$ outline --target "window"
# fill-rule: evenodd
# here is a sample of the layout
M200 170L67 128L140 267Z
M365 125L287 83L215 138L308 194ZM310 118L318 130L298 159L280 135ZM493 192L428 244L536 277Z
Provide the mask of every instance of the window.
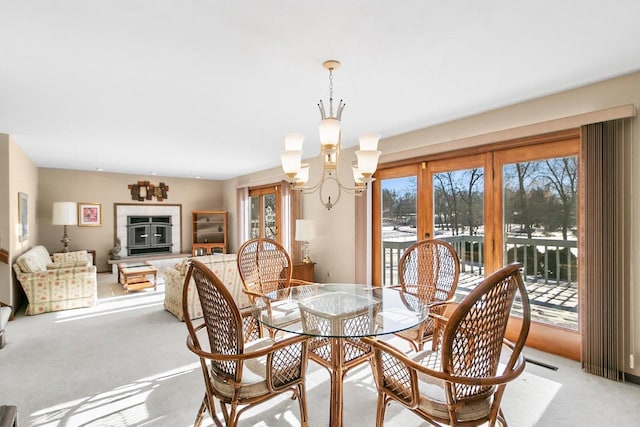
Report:
M252 188L249 191L250 205L250 238L267 238L275 240L281 243L281 234L279 231L281 226L280 201L280 190L278 185L271 185L267 186Z

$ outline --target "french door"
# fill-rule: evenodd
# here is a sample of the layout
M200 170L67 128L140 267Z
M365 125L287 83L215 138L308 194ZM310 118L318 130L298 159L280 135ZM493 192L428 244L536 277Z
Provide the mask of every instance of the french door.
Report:
M504 144L490 147L485 152L444 156L432 159L421 159L419 163L378 170L374 184L374 247L373 280L376 285L391 285L397 283L397 262L405 249L416 240L426 238L444 239L453 245L459 257L461 274L456 294L457 300L461 300L488 274L509 263L516 261L523 264L523 274L533 309L531 330L528 345L578 360L580 347L578 308L579 299L577 278L579 241L578 236L578 187L579 137L572 133L548 142L537 140L533 143ZM517 317L519 304L515 305L513 315Z

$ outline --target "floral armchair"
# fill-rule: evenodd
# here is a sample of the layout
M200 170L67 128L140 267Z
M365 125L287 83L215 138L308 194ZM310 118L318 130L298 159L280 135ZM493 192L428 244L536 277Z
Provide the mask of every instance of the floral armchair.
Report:
M56 253L51 257L44 246L36 246L18 257L13 267L16 273L17 278L25 292L28 302L25 314L31 315L54 311L76 308L93 306L97 301L97 272L87 251L78 251L63 253Z

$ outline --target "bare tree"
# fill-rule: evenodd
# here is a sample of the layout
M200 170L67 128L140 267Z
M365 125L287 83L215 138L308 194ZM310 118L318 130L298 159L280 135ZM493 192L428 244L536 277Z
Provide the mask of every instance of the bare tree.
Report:
M469 235L476 234L476 229L478 225L483 223L482 218L480 220L478 224L476 224L474 210L474 201L477 197L478 192L476 188L476 184L483 182L484 173L482 168L474 168L463 172L461 177L463 185L466 182L465 192L460 191L460 197L466 205L466 214L467 224L469 228Z
M552 188L560 199L562 207L562 229L563 239L567 240L570 227L575 224L575 207L576 203L578 178L577 173L577 159L575 156L544 160L548 169L548 173L545 177Z
M449 222L450 222L453 235L459 235L459 225L460 215L458 215L458 192L454 184L454 179L453 172L447 172L445 173L439 173L434 175L434 187L436 191L440 191L445 201L448 212Z

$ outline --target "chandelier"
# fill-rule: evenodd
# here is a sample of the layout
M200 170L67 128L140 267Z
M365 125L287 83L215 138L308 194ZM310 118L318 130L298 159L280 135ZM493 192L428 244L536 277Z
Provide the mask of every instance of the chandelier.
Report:
M323 67L329 71L329 106L328 117L322 99L318 103L321 119L319 126L322 164L322 175L320 181L314 185L308 185L310 165L302 162L302 148L304 136L299 134L288 134L285 139L285 150L281 155L282 167L293 189L300 191L304 194L308 194L318 192L321 203L329 210L339 202L342 192L359 195L365 191L368 183L372 181L381 151L377 150L379 135L373 134L365 134L359 138L360 150L356 151L357 162L352 164L353 185L344 185L339 178L339 164L341 145L341 117L345 104L340 99L334 116L333 99L333 71L339 68L340 62L333 60L323 62Z

